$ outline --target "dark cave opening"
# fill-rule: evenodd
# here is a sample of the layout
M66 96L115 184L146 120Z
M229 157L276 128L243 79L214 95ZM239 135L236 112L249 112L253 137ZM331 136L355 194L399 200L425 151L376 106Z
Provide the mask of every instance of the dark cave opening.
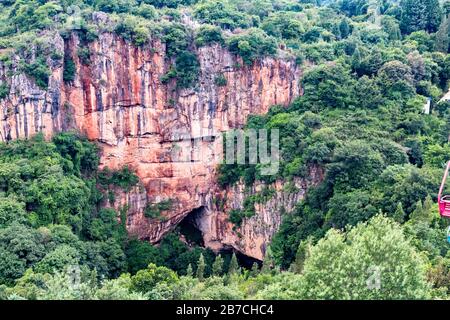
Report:
M199 208L195 209L191 212L178 224L177 229L180 234L182 238L188 245L193 246L197 246L204 247L203 235L201 231L198 226L197 222L199 218L203 213L204 207Z
M198 225L199 221L201 221L202 216L204 213L205 208L203 206L195 209L191 212L178 224L177 229L181 240L183 241L191 247L199 247L206 248L203 240L203 235ZM227 270L233 253L235 253L237 259L240 266L246 269L251 269L255 262L260 267L262 266L262 262L259 260L246 255L236 250L230 246L228 246L218 252L218 254L221 254L224 260L224 269Z
M262 262L259 260L246 255L232 248L228 248L220 251L219 254L221 254L224 259L225 263L224 264L224 269L227 270L233 253L235 253L238 261L238 263L242 268L250 270L253 266L254 263L258 263L257 264L260 269L262 266Z

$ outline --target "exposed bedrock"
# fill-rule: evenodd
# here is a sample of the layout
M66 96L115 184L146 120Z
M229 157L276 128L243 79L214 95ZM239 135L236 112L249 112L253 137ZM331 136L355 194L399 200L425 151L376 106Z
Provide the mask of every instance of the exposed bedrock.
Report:
M310 185L318 181L320 174L317 169L312 168L310 179L296 181L300 190L294 194L283 193L281 181L275 184L276 196L264 204L257 204L256 215L245 221L236 231L227 220L227 211L242 204L244 193L241 185L220 191L216 182L217 159L221 157L222 149L221 134L227 130L243 127L250 114L265 114L272 105L287 105L302 93L299 82L302 73L292 59L268 58L255 62L252 66L245 66L240 59L218 45L197 48L196 53L200 63L199 79L195 89L177 89L175 81L164 84L159 80L168 70L171 63L165 55L165 46L158 39L139 49L112 33L101 33L96 41L83 45L75 33L65 42L57 33L54 37L55 50L71 56L76 65L75 80L69 84L63 82L63 62L48 61L52 71L47 90L40 89L14 66L8 67L0 64L0 79L9 83L11 88L10 95L0 101L0 141L22 138L27 138L41 131L47 138L56 132L75 129L102 146L101 166L116 169L128 164L141 179L141 186L128 193L118 192L114 206L128 205L127 226L129 232L152 242L158 242L164 234L171 230L187 215L194 210L204 208L199 224L206 245L217 250L229 246L251 257L261 259L267 244L280 224L280 208L291 209ZM162 212L161 217L151 219L144 216L144 207L170 199L171 209ZM87 64L82 62L77 53L80 46L89 48L91 61ZM226 197L225 206L219 210L213 204L216 197ZM226 78L226 85L218 86L215 80L220 74Z

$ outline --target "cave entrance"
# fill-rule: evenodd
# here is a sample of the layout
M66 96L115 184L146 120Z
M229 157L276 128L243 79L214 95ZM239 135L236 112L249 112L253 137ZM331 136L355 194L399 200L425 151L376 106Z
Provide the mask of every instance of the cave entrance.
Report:
M191 247L200 247L205 248L202 232L198 224L201 223L202 217L205 213L205 207L202 206L196 209L195 209L186 215L177 226L177 231L179 234L181 240ZM233 253L235 253L239 264L242 268L251 269L254 263L257 263L260 268L263 263L259 260L246 255L236 250L232 246L228 246L217 252L221 254L224 260L224 270L227 270Z
M205 209L202 205L202 207L195 209L188 214L178 225L178 230L184 241L191 246L199 246L204 247L203 235L199 227L197 222L203 213Z
M242 268L250 270L255 262L258 266L260 269L262 266L262 262L259 260L246 255L232 248L227 248L220 251L219 254L221 254L224 259L224 270L228 270L229 264L231 260L233 253L235 253L238 261L239 266L243 267Z

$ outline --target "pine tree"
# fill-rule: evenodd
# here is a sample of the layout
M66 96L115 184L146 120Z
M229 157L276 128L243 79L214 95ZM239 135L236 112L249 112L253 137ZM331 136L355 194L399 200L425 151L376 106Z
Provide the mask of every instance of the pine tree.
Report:
M352 56L351 64L352 68L354 71L358 70L361 65L361 55L360 51L358 47L356 47Z
M202 281L204 280L205 264L205 262L203 254L201 252L197 265L196 275L199 280Z
M405 218L405 213L401 202L400 201L397 205L396 209L392 217L395 221L399 223L403 223Z
M291 271L298 274L302 273L304 265L305 260L308 258L312 244L312 240L308 239L306 240L301 241L298 247L295 259L291 266Z
M423 204L423 219L427 220L426 221L431 223L434 218L434 208L435 206L433 201L430 195L428 194Z
M274 261L272 251L270 247L271 246L269 246L266 251L265 256L263 261L263 265L261 271L263 273L269 273L271 269L273 269L275 264Z
M259 273L259 267L257 263L255 261L252 266L250 274L252 277L256 277Z
M347 38L350 33L350 27L346 19L342 19L339 25L340 34L342 39L343 39Z
M416 204L415 207L414 211L412 212L410 216L410 220L417 221L418 221L422 220L424 216L424 212L422 202L420 199Z
M191 263L189 263L186 271L186 275L190 277L194 276L193 275L193 269Z
M439 2L439 0L428 0L426 1L427 5L427 25L426 30L430 33L438 32L437 31L442 21L443 12Z
M212 274L215 276L221 276L223 271L223 265L224 261L220 254L218 255L217 255L214 262L212 266Z
M435 36L435 50L438 51L445 53L449 52L450 46L450 17L447 16L442 22Z
M404 33L408 34L417 31L421 30L425 30L431 33L436 32L439 26L441 21L442 13L441 8L439 4L439 0L403 0L401 3L402 10L401 23L401 28Z
M239 266L236 255L237 254L233 253L229 266L228 270L228 274L231 275L238 273L239 267Z
M333 25L332 32L338 40L342 39L341 33L339 28L339 24L336 23Z

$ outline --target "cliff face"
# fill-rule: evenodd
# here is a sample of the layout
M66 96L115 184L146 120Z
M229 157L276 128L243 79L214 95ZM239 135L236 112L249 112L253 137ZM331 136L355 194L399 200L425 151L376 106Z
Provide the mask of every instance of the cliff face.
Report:
M129 204L127 223L129 232L155 243L193 210L199 209L205 211L204 220L197 222L204 235L206 244L214 248L231 246L255 258L261 258L266 244L280 223L279 206L292 206L302 196L309 183L298 181L302 191L295 195L284 195L279 184L275 198L257 210L258 214L244 223L239 236L227 221L226 208L235 208L242 199L242 191L238 187L220 192L216 185L216 166L222 152L221 133L230 129L243 127L249 114L264 114L274 104L286 105L302 93L299 84L301 73L293 61L267 58L245 67L240 60L218 45L199 48L196 53L200 63L200 77L195 89L176 89L176 83L161 84L160 78L169 70L170 62L166 60L164 44L156 40L142 48L137 48L112 33L101 33L97 41L89 43L90 61L83 63L76 52L85 46L75 34L65 41L57 35L54 41L55 48L72 57L76 67L75 80L68 85L63 82L63 62L48 61L52 69L48 90L40 90L26 77L20 73L9 76L7 66L0 65L0 79L7 79L11 86L10 96L0 101L1 141L27 137L42 131L47 138L56 132L73 128L86 135L89 139L99 142L102 148L101 166L120 168L127 165L134 169L144 186L118 197L115 206ZM161 217L152 219L144 217L145 206L171 199L171 209L163 212ZM213 198L224 193L229 201L221 212L212 206ZM215 80L221 74L227 79L225 86L217 86Z
M232 248L259 260L263 260L266 249L273 236L280 226L283 215L293 211L296 205L304 196L308 189L322 181L324 173L321 167L310 167L307 179L295 178L288 191L286 182L281 180L269 185L261 183L255 183L250 189L241 183L224 190L216 190L212 197L200 211L194 217L197 228L202 232L205 245L216 250ZM239 227L229 222L229 214L231 210L243 210L246 197L261 195L265 190L271 190L267 197L255 203L255 211L252 217L244 219Z

